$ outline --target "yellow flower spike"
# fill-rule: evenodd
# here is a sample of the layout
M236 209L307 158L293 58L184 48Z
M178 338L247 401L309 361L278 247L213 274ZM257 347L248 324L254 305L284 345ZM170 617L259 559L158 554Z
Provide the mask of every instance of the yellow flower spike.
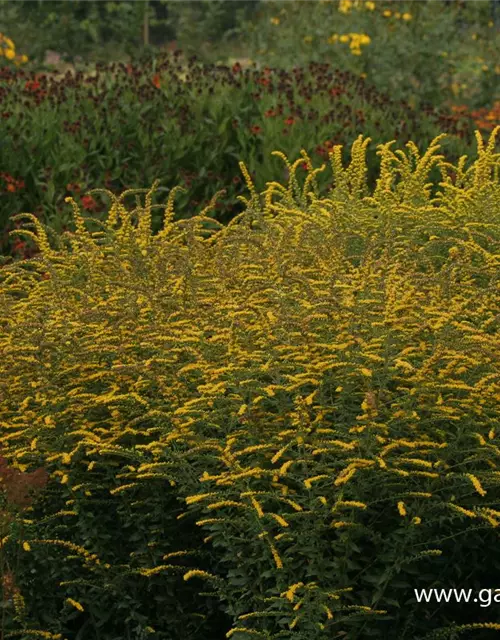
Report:
M281 559L276 549L272 543L269 543L270 545L271 550L277 569L283 569L283 564Z
M70 598L68 598L67 597L66 602L75 608L79 611L82 612L84 611L84 607L78 602Z
M47 234L42 224L37 217L29 213L22 213L11 216L11 220L15 221L20 219L23 217L27 218L35 226L36 234L31 231L23 229L17 229L9 232L9 236L17 234L26 236L32 239L39 249L41 254L48 257L54 255L54 252L50 246Z
M244 162L240 161L239 164L240 169L245 179L246 184L250 192L253 200L254 199L258 198L257 193L249 172ZM273 152L274 155L278 152Z
M217 191L214 196L210 199L209 204L200 212L199 217L205 217L207 213L214 209L216 204L219 197L221 197L227 193L227 189L223 189L218 191Z
M262 518L264 515L264 513L260 504L252 495L251 500L252 504L254 507L257 513L259 518Z
M250 636L256 636L261 638L264 637L262 633L258 631L250 629L237 627L231 630L226 634L226 638L231 638L235 633L242 634L240 633L246 634Z
M286 528L289 527L289 524L284 518L277 514L271 513L266 514L271 517L282 526Z
M472 474L465 474L465 477L468 478L473 485L477 492L478 493L482 496L486 495L487 492L483 488L478 478Z
M295 595L295 593L300 587L304 586L304 582L299 582L295 584L290 586L286 592L280 593L281 597L284 597L292 603L294 599Z
M203 579L212 580L217 580L217 577L211 574L201 570L189 570L183 577L184 581L187 581L194 577L198 577Z
M178 192L182 192L186 193L188 191L180 185L177 185L170 190L165 208L163 219L163 227L157 235L157 237L163 237L167 236L170 231L172 227L172 222L175 214L174 211L174 202L175 196Z
M66 197L65 200L66 203L70 203L73 209L73 217L75 221L76 231L77 235L86 235L87 231L85 227L85 223L79 209L78 205L75 200L71 197Z
M318 168L314 169L310 169L305 181L303 189L303 202L305 206L306 204L305 196L308 194L311 182L317 192L318 188L318 184L316 179L316 175L324 171L327 165L323 164Z
M405 502L399 501L397 504L398 511L399 513L402 517L407 515L407 514L404 503Z
M31 551L31 548L28 542L24 541L22 546L23 546L24 551L28 552Z
M146 193L144 210L142 209L137 226L137 233L140 246L145 246L151 236L151 230L152 217L151 213L152 205L152 195L161 182L156 178L150 190Z

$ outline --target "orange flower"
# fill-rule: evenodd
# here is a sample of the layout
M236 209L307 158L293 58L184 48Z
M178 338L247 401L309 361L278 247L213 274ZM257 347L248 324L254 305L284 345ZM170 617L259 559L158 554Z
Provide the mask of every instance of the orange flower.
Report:
M155 87L159 89L160 87L160 78L159 74L155 74L153 78L152 82Z
M259 134L262 130L262 128L258 125L253 125L250 129L253 134Z
M11 183L10 182L7 186L7 190L10 192L14 192L16 191L16 187Z
M289 125L293 125L295 121L293 117L289 116L291 117L286 118L284 121L285 124L291 126Z

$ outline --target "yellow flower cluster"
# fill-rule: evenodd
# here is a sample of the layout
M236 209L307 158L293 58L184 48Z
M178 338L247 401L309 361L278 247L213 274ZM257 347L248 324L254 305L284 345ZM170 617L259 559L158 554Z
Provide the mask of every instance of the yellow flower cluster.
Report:
M349 14L353 8L359 10L363 4L361 0L340 0L339 5L338 12L345 14ZM374 10L376 4L370 0L363 3L365 7L370 10Z
M370 44L371 39L368 35L364 34L352 33L340 35L336 34L332 34L328 39L328 44L334 44L338 42L345 43L349 43L350 48L353 55L361 55L361 46Z
M404 21L408 21L412 20L413 16L410 13L406 12L401 14L400 12L391 12L393 11L387 9L383 11L382 15L388 18L392 16L397 19L403 19Z
M28 56L24 55L20 56L16 55L15 46L14 42L4 34L0 33L0 55L11 61L17 66L20 64L26 63L28 60Z

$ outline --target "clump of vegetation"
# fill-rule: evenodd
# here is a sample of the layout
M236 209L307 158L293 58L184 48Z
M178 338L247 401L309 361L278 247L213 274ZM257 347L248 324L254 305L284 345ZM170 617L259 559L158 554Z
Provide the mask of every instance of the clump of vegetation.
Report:
M152 234L153 187L132 211L116 195L99 231L91 231L73 199L75 231L51 238L35 215L16 233L37 241L39 256L0 269L0 419L4 457L23 472L43 466L50 476L43 498L35 502L21 534L14 530L3 546L7 557L25 544L17 582L25 604L23 616L8 627L30 637L43 632L77 640L80 631L103 638L267 638L388 638L395 639L481 637L500 629L498 614L488 609L416 602L414 589L463 586L465 566L469 585L487 585L500 568L497 529L500 522L498 411L499 154L494 152L496 128L486 146L477 133L478 156L467 170L465 156L454 166L438 153L440 136L422 156L413 142L394 154L390 143L379 146L380 171L374 190L367 185L366 139L356 139L347 169L338 145L329 154L335 184L322 190L318 181L326 166L317 167L305 150L293 164L278 152L289 173L288 185L272 182L259 194L244 163L240 166L250 193L243 212L224 228L205 212L190 219L174 221L174 189L165 207L163 229ZM441 173L440 190L432 195L428 175L433 166ZM296 172L305 163L305 178Z
M81 198L81 206L101 221L106 212L105 201L80 195L99 184L117 193L130 188L143 188L158 176L167 184L183 184L188 192L179 195L177 206L178 217L187 218L207 207L213 193L224 188L227 192L211 215L224 224L244 210L236 198L244 192L237 161L244 160L259 190L264 189L267 181L283 181L283 164L270 153L276 149L293 158L306 146L314 161L325 159L334 145L351 145L360 133L372 138L373 146L367 153L368 185L374 187L377 168L375 145L392 138L401 150L410 139L424 149L441 131L450 134L445 142L448 158L455 162L462 155L474 153L473 119L467 114L451 114L428 105L418 112L403 101L396 101L359 76L317 62L290 72L279 68L244 68L239 62L231 66L203 65L193 58L186 61L179 50L143 64L99 65L95 74L69 73L58 79L41 74L1 70L0 75L0 134L1 138L0 221L5 231L0 247L5 255L34 256L34 244L9 244L10 216L21 211L33 211L43 223L50 223L59 233L72 226L64 200L67 196ZM321 187L327 188L328 178L318 175ZM153 226L157 231L162 221L154 215ZM431 179L439 181L439 173L434 172Z

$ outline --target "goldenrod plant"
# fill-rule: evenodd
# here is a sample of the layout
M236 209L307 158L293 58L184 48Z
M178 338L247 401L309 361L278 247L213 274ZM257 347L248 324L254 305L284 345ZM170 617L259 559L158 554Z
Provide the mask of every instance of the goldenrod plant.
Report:
M189 220L174 221L175 189L169 194L162 231L151 234L153 186L131 212L116 195L100 231L92 231L73 200L75 232L53 237L34 215L17 232L38 242L38 257L0 268L0 442L5 458L23 472L43 466L50 475L44 499L33 504L20 541L14 530L3 551L8 555L25 542L17 583L24 600L22 632L38 629L72 640L82 637L133 638L332 639L488 638L500 630L497 613L455 603L417 605L414 588L488 586L500 570L499 330L500 155L494 147L498 126L486 144L477 133L477 156L469 167L465 156L453 167L439 151L440 136L424 154L413 143L393 154L390 143L379 145L380 174L373 192L366 186L366 141L361 135L352 146L350 166L344 167L339 146L328 155L335 182L331 190L320 191L317 179L327 166L315 167L305 150L295 162L278 153L288 169L289 184L271 183L259 194L244 164L240 165L249 190L244 212L226 226L214 222L207 210ZM431 195L427 176L434 165L443 176L437 194ZM300 162L308 166L305 180L295 174Z

